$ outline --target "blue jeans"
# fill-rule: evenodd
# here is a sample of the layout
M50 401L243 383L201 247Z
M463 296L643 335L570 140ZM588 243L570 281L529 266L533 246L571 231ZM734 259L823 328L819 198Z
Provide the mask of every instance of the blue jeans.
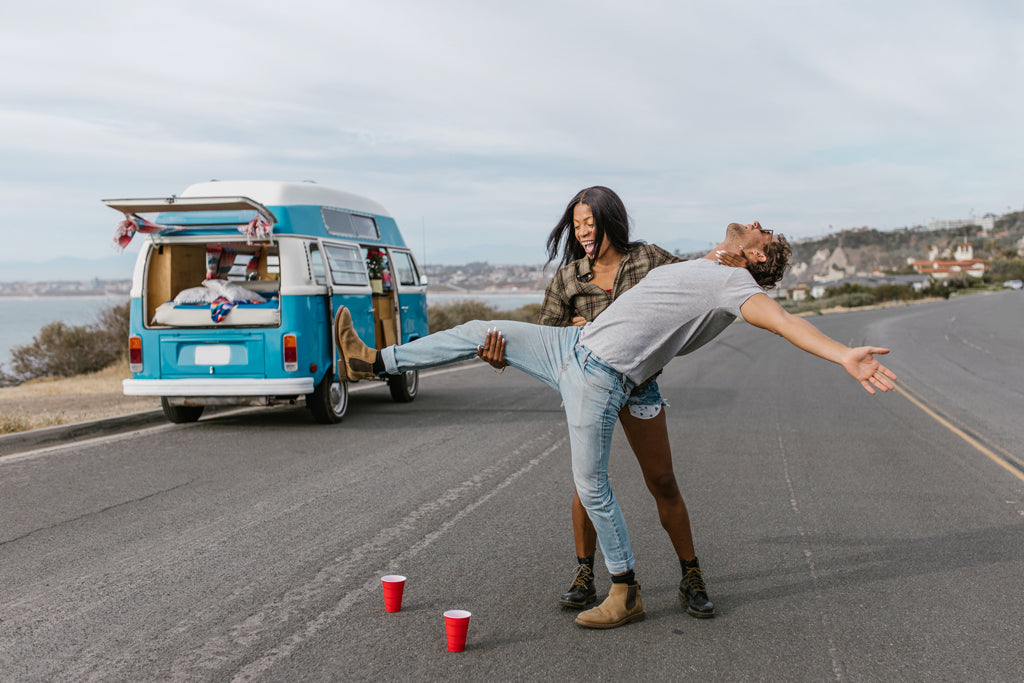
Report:
M398 346L391 346L381 350L381 357L388 372L392 374L447 364L476 357L477 346L484 344L488 328L499 329L506 341L506 362L554 388L562 397L569 429L573 473L576 490L595 527L607 568L611 574L621 574L634 568L634 559L624 518L608 481L608 463L611 441L618 414L633 388L633 382L606 364L578 341L580 327L551 327L511 321L474 321Z

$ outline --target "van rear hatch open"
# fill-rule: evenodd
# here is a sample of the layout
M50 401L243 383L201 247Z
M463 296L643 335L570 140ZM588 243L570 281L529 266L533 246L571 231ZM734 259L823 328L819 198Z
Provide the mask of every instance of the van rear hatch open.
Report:
M172 197L163 198L107 199L103 203L125 214L125 220L118 228L117 238L123 247L137 231L146 233L155 248L144 251L144 272L140 280L143 307L142 324L148 328L222 328L275 327L280 324L280 289L279 250L273 227L278 219L264 204L243 196L203 197ZM230 367L238 366L237 358L233 357Z
M245 197L172 197L165 198L114 199L102 200L106 205L119 211L128 216L137 216L148 213L161 213L231 212L254 211L272 224L278 221L269 209L260 203ZM222 221L210 224L222 226L231 223L233 217L224 213Z

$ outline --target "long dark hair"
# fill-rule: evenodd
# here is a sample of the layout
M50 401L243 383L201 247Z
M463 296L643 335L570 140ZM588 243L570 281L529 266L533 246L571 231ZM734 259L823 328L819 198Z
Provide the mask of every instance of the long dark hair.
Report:
M588 205L595 220L595 241L599 248L606 236L610 246L625 254L632 245L629 239L629 218L622 200L613 190L603 186L595 186L579 191L568 204L561 218L549 235L547 240L548 264L560 259L559 268L587 255L574 236L573 214L576 206L580 204Z

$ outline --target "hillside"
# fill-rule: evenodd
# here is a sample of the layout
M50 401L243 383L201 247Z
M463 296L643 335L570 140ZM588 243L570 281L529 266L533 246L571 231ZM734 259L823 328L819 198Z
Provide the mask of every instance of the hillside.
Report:
M911 272L907 264L908 260L927 259L930 250L937 249L939 258L949 258L948 254L955 245L966 242L972 246L975 258L992 259L1020 258L1024 253L1024 211L999 217L992 232L981 232L976 228L941 230L930 230L920 227L883 231L870 228L852 229L834 233L824 237L802 240L793 243L792 267L782 285L791 286L799 282L807 282L835 271L843 271L847 275L877 272L898 273Z

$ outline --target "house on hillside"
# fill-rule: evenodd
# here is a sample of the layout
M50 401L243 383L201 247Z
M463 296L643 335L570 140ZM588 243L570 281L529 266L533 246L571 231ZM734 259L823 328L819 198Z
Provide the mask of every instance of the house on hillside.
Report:
M929 276L937 280L943 281L953 277L964 275L979 279L985 275L987 263L984 259L977 259L973 257L973 247L968 243L964 242L956 245L952 253L952 259L946 260L939 260L937 249L933 248L929 253L929 258L924 260L911 261L910 264L916 272Z
M920 292L927 288L930 282L930 277L924 274L902 275L888 275L877 274L868 276L861 275L848 277L837 281L815 281L810 284L810 295L817 299L825 296L826 289L840 287L846 284L854 284L872 288L884 285L896 285L909 286L915 292Z
M933 231L938 230L951 230L965 228L972 226L978 226L982 232L990 232L994 229L996 218L995 214L988 213L981 218L957 219L930 219L928 223L928 229Z
M799 302L807 300L810 290L809 284L804 283L800 283L788 289L787 294L790 300Z

